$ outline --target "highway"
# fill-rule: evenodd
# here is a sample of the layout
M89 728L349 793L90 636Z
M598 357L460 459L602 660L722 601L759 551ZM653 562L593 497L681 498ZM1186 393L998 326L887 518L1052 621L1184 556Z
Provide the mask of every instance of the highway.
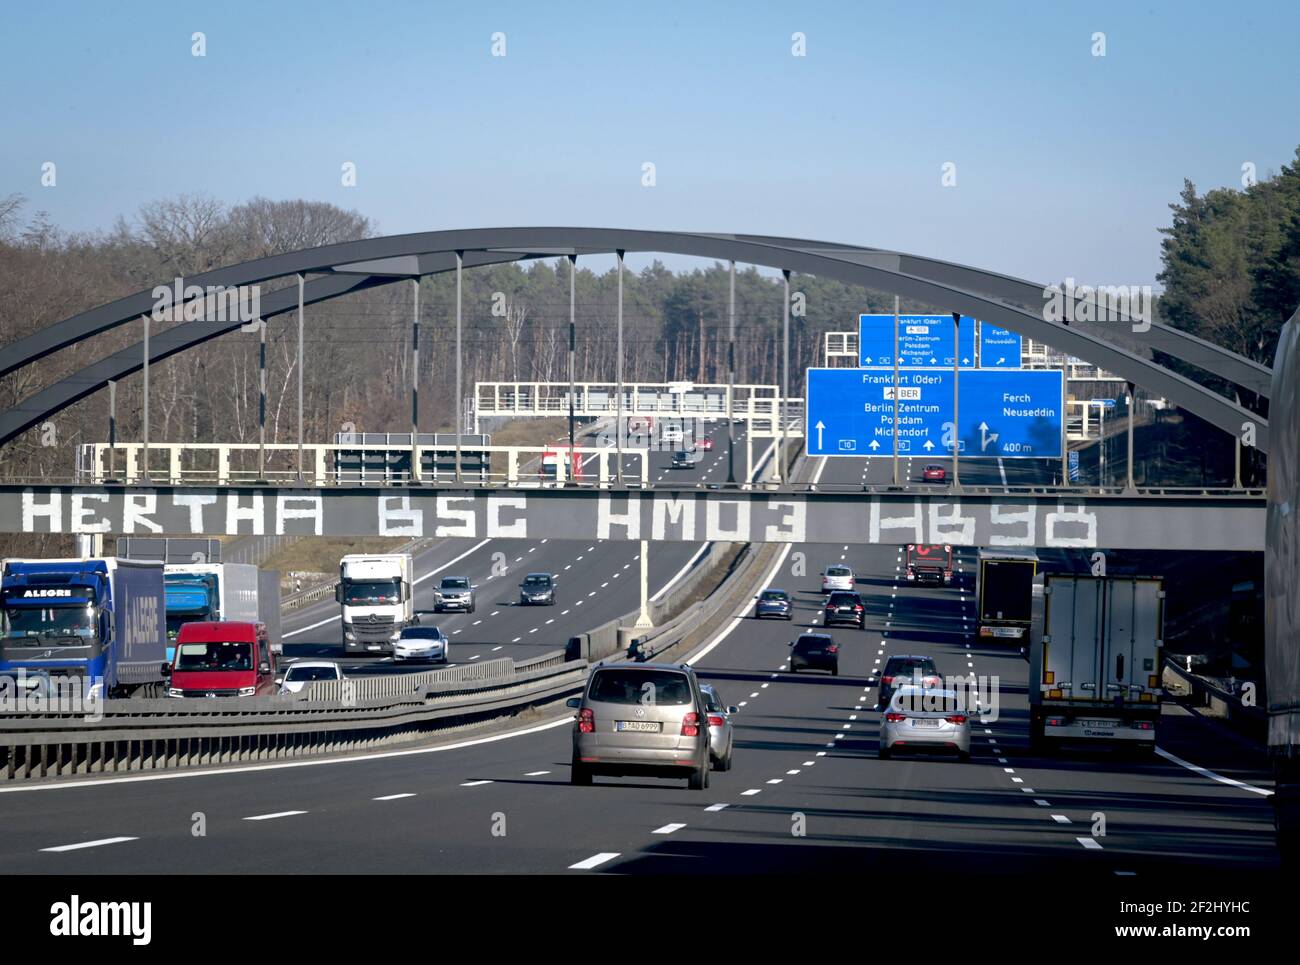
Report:
M794 545L782 553L765 583L796 593L796 621L757 622L747 612L704 647L694 665L731 703L740 704L734 769L712 774L710 789L692 793L679 781L598 777L592 787L569 786L570 722L566 713L442 747L381 752L340 761L305 761L205 774L143 775L71 787L0 788L0 873L356 872L592 873L929 872L1007 875L1153 876L1182 870L1259 871L1277 868L1263 750L1175 707L1166 707L1156 759L1144 761L1101 753L1037 757L1026 747L1026 663L1018 654L974 639L973 552L961 552L953 587L921 588L903 581L901 550L891 546ZM929 653L943 673L997 677L1000 703L996 717L975 728L971 763L930 757L877 760L874 674L889 654ZM552 611L481 603L477 615L445 619L456 660L531 653L560 644L570 629L607 619L596 595L584 611L547 626ZM842 560L853 567L869 606L866 630L834 629L843 657L839 676L784 673L790 638L819 619L819 571ZM633 546L516 545L493 541L447 569L485 579L493 551L509 555L506 593L481 592L483 601L512 597L517 573L548 568L561 572L561 591L586 593L634 556ZM820 469L822 486L887 480L889 460L831 459ZM652 557L652 587L671 577L694 550L687 546ZM631 610L636 566L619 580L609 614ZM465 548L447 545L422 554L417 573L441 566ZM996 463L963 470L964 482L1001 475ZM333 624L321 628L321 642L337 647ZM1051 470L1031 464L1014 471L1028 475ZM201 813L205 834L193 833ZM791 572L803 553L802 574Z
M467 576L478 587L476 613L452 612L422 616L422 624L438 626L451 641L451 665L503 657L521 660L564 647L568 638L631 612L639 607L640 553L636 543L493 539L471 542L449 538L415 554L416 610L433 610L435 586L443 576ZM351 676L427 670L426 664L394 664L388 657L343 656L338 604L330 596L284 617L285 660L328 659L337 661ZM672 451L650 452L651 479L703 484L723 482L727 479L727 433L725 422L708 424L708 434L715 446L712 452L699 451L699 462L691 469L671 469ZM654 596L686 571L701 549L701 544L666 542L652 545L649 563L649 593ZM519 606L518 584L528 572L548 572L556 575L558 603L554 606ZM744 430L736 426L737 471L744 473ZM756 460L766 445L756 445Z

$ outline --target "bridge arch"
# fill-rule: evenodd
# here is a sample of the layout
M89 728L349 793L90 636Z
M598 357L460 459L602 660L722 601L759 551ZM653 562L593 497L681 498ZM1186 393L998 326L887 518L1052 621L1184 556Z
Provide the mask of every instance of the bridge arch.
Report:
M202 287L250 285L297 274L321 276L304 284L304 301L309 304L406 279L454 270L457 252L466 268L539 258L624 252L669 253L727 260L821 276L911 298L983 319L1087 360L1155 392L1235 437L1253 423L1258 449L1268 452L1268 420L1207 387L1158 363L1158 352L1194 365L1212 375L1267 399L1272 370L1179 330L1156 323L1138 340L1116 325L1048 322L1042 315L1044 286L984 270L892 251L768 236L645 231L624 229L543 227L471 229L399 235L342 243L271 256L191 276L185 283ZM151 288L73 316L0 349L0 376L153 311L154 299ZM137 344L103 359L38 392L0 415L0 444L104 386L143 368L142 346ZM184 323L150 339L150 362L161 360L234 330L240 323L201 320ZM263 298L262 317L271 318L297 308L296 289L286 287Z

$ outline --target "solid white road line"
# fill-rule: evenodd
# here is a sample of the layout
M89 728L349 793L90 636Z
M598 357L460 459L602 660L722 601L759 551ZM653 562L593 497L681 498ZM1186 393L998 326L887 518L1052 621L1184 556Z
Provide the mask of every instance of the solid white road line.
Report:
M0 787L0 793L22 793L111 786L119 784L198 778L305 767L345 765L360 762L452 751L515 738L563 726L572 726L573 715L566 711L564 716L549 722L504 733L435 747L380 752L350 757L293 761L237 767L225 767L202 771L182 771L27 786L15 787Z
M244 817L243 820L250 821L256 821L269 820L292 816L295 816L308 813L303 810L292 810L288 811L277 812L260 815Z
M1274 793L1267 789L1256 787L1250 784L1226 777L1184 760L1158 747L1154 751L1166 759L1195 773L1220 783L1264 796L1270 796Z
M372 798L375 801L390 801L399 799L408 798L416 796L414 793L406 792Z
M67 845L39 849L43 852L65 852L137 840L139 839L135 837L121 836Z
M620 853L616 853L602 852L584 860L569 866L569 870L590 870L613 859L618 857Z

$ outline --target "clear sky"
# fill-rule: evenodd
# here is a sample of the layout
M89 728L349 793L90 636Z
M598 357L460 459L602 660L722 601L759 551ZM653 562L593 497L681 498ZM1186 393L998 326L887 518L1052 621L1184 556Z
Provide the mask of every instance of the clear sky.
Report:
M1159 235L1185 176L1201 188L1240 184L1243 163L1253 162L1261 176L1289 161L1300 138L1300 94L1292 61L1300 27L1300 3L875 3L664 2L660 3L220 2L6 3L0 21L0 196L19 191L66 230L104 229L149 199L200 192L233 204L252 196L316 199L358 209L387 233L495 225L582 225L765 233L904 249L1045 281L1071 276L1089 284L1150 284L1159 268ZM57 164L57 186L41 186L41 165ZM340 184L344 161L356 164L356 187ZM194 32L206 36L206 57L191 55ZM656 186L642 186L644 162L655 164ZM955 164L955 186L941 184L944 162ZM796 31L806 37L806 56L791 55ZM493 33L505 33L505 56L493 56ZM1105 56L1093 56L1097 32L1105 33Z

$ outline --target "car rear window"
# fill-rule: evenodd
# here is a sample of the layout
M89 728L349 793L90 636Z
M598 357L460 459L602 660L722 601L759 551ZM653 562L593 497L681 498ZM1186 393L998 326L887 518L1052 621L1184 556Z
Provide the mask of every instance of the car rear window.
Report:
M848 567L836 566L827 568L826 575L836 577L846 576L850 575L851 571Z
M893 657L888 660L885 673L895 675L911 675L914 671L924 675L937 674L937 668L931 658Z
M931 690L918 690L914 688L906 688L895 695L891 703L891 709L914 713L943 713L947 714L963 712L965 709L955 694Z
M795 649L800 651L815 650L822 650L831 643L831 639L824 637L806 636L798 639Z
M788 599L788 595L783 591L772 591L764 591L761 597L763 600L774 601L783 601Z
M610 668L596 670L588 695L591 701L622 704L683 705L691 703L692 699L690 684L685 674L669 671L634 669Z
M835 606L846 605L855 605L860 602L859 597L855 593L840 591L831 594L828 599L828 603Z

